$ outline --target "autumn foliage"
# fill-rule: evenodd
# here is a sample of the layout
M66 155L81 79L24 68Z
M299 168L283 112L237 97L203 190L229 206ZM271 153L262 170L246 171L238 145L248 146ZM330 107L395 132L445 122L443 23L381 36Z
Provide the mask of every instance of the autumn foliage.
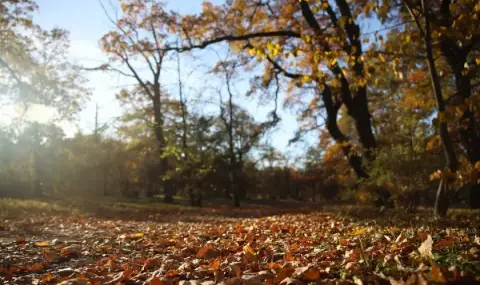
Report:
M0 0L0 110L16 110L17 116L0 120L0 206L0 220L0 284L56 284L274 284L343 283L368 284L416 284L478 281L478 214L458 213L457 207L480 208L480 2L473 0L257 0L207 1L198 4L197 12L190 14L171 10L169 3L153 0L99 1L109 27L97 42L105 60L94 67L71 62L69 32L60 28L47 29L35 23L35 14L43 8L32 0ZM80 129L73 135L66 136L67 126L75 126L92 93L86 79L100 73L110 74L128 83L119 87L114 98L122 110L119 116L103 122L97 104L91 130ZM282 148L277 141L287 125L294 134ZM52 113L49 120L33 119L28 115ZM295 114L297 122L284 119ZM67 215L65 205L73 207Z

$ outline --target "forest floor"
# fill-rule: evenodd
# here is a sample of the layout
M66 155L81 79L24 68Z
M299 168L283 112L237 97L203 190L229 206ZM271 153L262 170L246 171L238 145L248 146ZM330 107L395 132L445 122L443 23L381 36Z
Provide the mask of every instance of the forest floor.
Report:
M406 214L400 211L389 211L381 213L375 209L358 206L311 205L307 207L297 203L284 203L281 208L273 205L249 203L237 210L227 206L207 206L201 209L155 202L123 201L112 199L80 200L34 200L0 199L0 284L220 284L337 284L423 284L452 282L462 280L469 284L475 280L480 281L480 211L452 210L447 220L433 220L430 209L422 209L416 214Z

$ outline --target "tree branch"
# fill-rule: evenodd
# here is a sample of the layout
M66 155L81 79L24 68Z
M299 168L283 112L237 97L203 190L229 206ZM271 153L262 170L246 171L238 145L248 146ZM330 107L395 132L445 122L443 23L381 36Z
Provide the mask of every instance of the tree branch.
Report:
M196 49L203 49L207 47L212 44L228 41L227 42L243 41L256 38L269 37L288 37L301 38L301 34L293 31L272 31L270 32L257 32L255 33L236 36L232 35L228 35L204 41L202 43L190 45L191 46L176 47L168 46L162 49L164 51L172 51L183 52L190 51Z

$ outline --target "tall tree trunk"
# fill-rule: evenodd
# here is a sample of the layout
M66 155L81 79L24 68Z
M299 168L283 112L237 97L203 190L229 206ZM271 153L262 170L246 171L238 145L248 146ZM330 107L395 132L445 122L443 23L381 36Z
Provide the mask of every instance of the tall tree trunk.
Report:
M347 107L355 122L355 128L360 142L364 148L367 159L372 160L374 159L376 146L376 142L371 122L371 117L368 106L367 90L366 83L364 84L358 84L355 91L355 95L352 99L353 104ZM335 0L342 16L346 18L347 20L344 26L349 42L344 48L347 53L352 53L356 60L353 69L359 83L361 79L365 80L364 64L362 60L363 53L360 35L360 27L356 24L351 12L349 4L346 0Z
M454 148L449 133L445 113L445 103L443 98L441 86L434 60L429 15L426 6L425 0L421 1L425 25L425 30L423 31L420 21L412 10L412 9L406 1L405 2L420 31L422 32L424 39L428 65L434 94L437 107L438 115L439 132L446 161L447 167L450 171L455 172L457 171L458 163ZM449 205L449 199L448 195L449 185L448 177L445 171L438 186L434 211L435 216L446 217Z
M43 191L41 181L41 167L38 152L41 146L41 142L40 129L39 123L35 122L33 125L33 135L32 164L32 182L33 194L37 197L43 197Z
M168 157L162 157L166 146L164 134L163 130L164 124L163 117L161 111L161 93L159 84L155 84L154 89L154 95L152 99L153 103L154 115L154 131L156 139L159 145L158 150L160 158L159 168L159 173L165 175L169 169ZM163 179L164 202L169 203L173 203L173 195L172 188L171 179Z
M350 84L337 63L329 66L330 71L340 79L340 102L346 106L349 115L354 121L355 127L360 143L364 149L367 160L373 160L376 147L376 142L371 122L371 118L368 107L367 89L365 85L357 87L355 96L353 96ZM344 47L345 52L350 53L356 58L360 59L363 53L360 37L360 29L353 19L350 9L349 3L345 0L336 0L336 4L340 11L340 14L348 19L343 27L339 22L336 15L331 6L327 6L327 12L333 25L340 29L344 29L348 39L345 43ZM358 177L363 178L368 176L361 166L361 157L357 154L351 157L352 152L352 148L345 136L341 133L336 125L336 118L339 106L330 105L330 128L327 128L334 139L337 143L342 143L342 148L345 155ZM319 43L325 51L331 51L330 44L324 40L325 36L322 29L316 19L307 1L299 1L303 17L307 22L310 27L315 33ZM353 69L357 77L364 78L364 63L357 59ZM332 108L337 108L336 112Z
M236 154L234 140L234 135L233 131L234 127L233 102L233 93L230 85L231 75L226 66L224 72L225 72L226 86L229 97L228 102L228 111L229 109L228 119L226 118L222 100L220 100L220 109L221 113L220 115L223 122L227 131L228 136L229 156L229 188L230 192L233 196L233 207L240 207L240 202L238 189L237 172L237 167Z
M453 72L455 80L456 90L456 97L461 99L453 104L464 104L465 100L471 96L472 90L471 81L469 75L463 73L465 64L469 53L472 47L459 47L456 43L454 39L450 38L448 34L442 32L440 40L440 49L442 53ZM478 123L473 112L468 107L460 119L459 123L460 127L460 136L470 162L474 164L480 160L480 136L477 132L477 125ZM453 22L452 16L450 10L451 0L442 0L440 7L440 17L438 22L441 27L450 28Z
M103 175L103 192L104 196L108 196L108 178L109 174L108 172L104 170Z
M182 172L182 182L184 186L187 190L191 206L201 206L197 204L193 187L192 183L192 179L197 179L191 176L191 172L187 165L188 161L188 146L187 137L188 133L187 114L187 104L186 99L183 93L183 83L181 77L181 68L180 55L181 54L177 53L177 71L179 94L179 101L181 110L182 124L182 146L183 154L182 159L184 164L184 168Z
M244 168L243 153L240 151L238 155L238 164L237 171L238 169L237 183L239 199L246 199L247 194L246 192L245 183L245 179L243 169Z

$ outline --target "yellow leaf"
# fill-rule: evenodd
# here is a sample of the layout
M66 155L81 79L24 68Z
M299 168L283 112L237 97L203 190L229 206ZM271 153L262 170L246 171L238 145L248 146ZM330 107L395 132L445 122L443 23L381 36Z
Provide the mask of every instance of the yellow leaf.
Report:
M312 79L308 76L302 76L300 80L301 80L302 83L311 83L312 81Z
M367 230L364 228L359 228L349 233L349 235L355 235L353 236L361 235L365 234Z
M329 63L330 66L334 66L337 62L337 58L334 58L330 60Z
M244 246L243 248L245 259L249 262L253 262L257 260L257 258L256 254L252 248L248 245Z
M130 238L135 239L144 237L144 233L140 232L136 233L130 236Z
M49 242L45 241L41 241L39 242L35 242L35 246L40 247L47 247L49 246Z
M480 57L477 57L475 60L476 64L479 65L480 65Z
M366 85L367 84L367 80L362 76L361 76L357 78L357 81L358 85L362 87Z

